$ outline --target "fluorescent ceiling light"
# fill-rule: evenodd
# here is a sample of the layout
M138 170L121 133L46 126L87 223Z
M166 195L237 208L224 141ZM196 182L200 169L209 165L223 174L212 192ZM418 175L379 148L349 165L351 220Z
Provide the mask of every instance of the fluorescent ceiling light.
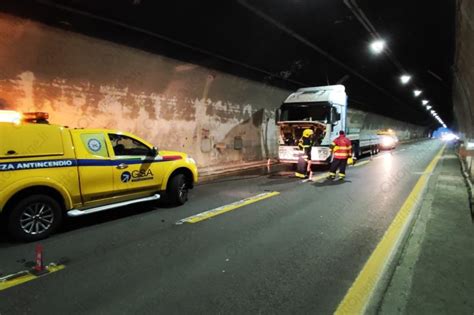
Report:
M402 75L400 78L400 80L402 84L406 84L410 81L412 77L409 75L405 74L406 75Z
M375 40L370 44L370 48L373 53L375 54L379 54L384 50L385 46L385 41L381 40Z

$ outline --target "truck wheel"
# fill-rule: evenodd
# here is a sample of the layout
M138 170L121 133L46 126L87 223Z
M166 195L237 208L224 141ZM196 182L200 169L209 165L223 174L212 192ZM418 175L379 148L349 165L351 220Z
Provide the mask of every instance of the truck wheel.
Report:
M168 185L166 193L166 201L174 205L183 205L188 199L188 194L189 188L184 175L182 174L177 174L170 179Z
M15 239L30 242L40 240L46 238L55 231L60 224L62 219L62 211L58 202L54 199L46 195L32 195L20 201L14 206L9 214L7 221L7 228L10 235Z
M361 151L360 147L359 142L355 142L353 145L354 155L357 159L358 158L361 156Z

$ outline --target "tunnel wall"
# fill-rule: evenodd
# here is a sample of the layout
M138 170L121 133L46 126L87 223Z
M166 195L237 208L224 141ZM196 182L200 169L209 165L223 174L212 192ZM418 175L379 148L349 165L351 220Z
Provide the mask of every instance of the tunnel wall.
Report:
M0 13L0 109L12 109L20 111L44 111L50 113L50 122L71 127L120 129L134 133L164 149L184 151L193 156L201 167L217 165L234 165L239 162L274 158L277 154L277 131L274 121L274 110L290 92L264 84L121 45L44 25L36 22ZM380 122L386 122L386 128L408 130L403 138L417 137L419 128L389 119L381 120L378 115L365 114L363 121L368 126L381 126Z
M453 96L454 110L459 129L468 138L474 138L474 1L470 0L457 0L456 35L456 42L454 76Z

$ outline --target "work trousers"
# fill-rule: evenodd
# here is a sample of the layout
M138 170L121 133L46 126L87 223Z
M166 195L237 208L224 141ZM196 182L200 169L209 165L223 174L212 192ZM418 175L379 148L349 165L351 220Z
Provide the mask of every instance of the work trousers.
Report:
M333 159L333 160L330 167L330 173L334 173L334 175L339 168L339 174L345 176L345 172L347 164L347 159Z

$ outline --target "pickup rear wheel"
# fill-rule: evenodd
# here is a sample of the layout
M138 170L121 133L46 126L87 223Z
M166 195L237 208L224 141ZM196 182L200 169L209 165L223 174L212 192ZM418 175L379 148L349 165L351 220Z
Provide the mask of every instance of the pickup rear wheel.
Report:
M44 239L54 232L60 224L62 219L62 212L59 203L52 197L45 195L31 195L18 202L12 209L7 220L7 228L10 235L16 239L29 242Z
M174 205L183 205L188 199L188 195L189 187L184 174L177 174L170 179L168 185L166 193L166 200Z

